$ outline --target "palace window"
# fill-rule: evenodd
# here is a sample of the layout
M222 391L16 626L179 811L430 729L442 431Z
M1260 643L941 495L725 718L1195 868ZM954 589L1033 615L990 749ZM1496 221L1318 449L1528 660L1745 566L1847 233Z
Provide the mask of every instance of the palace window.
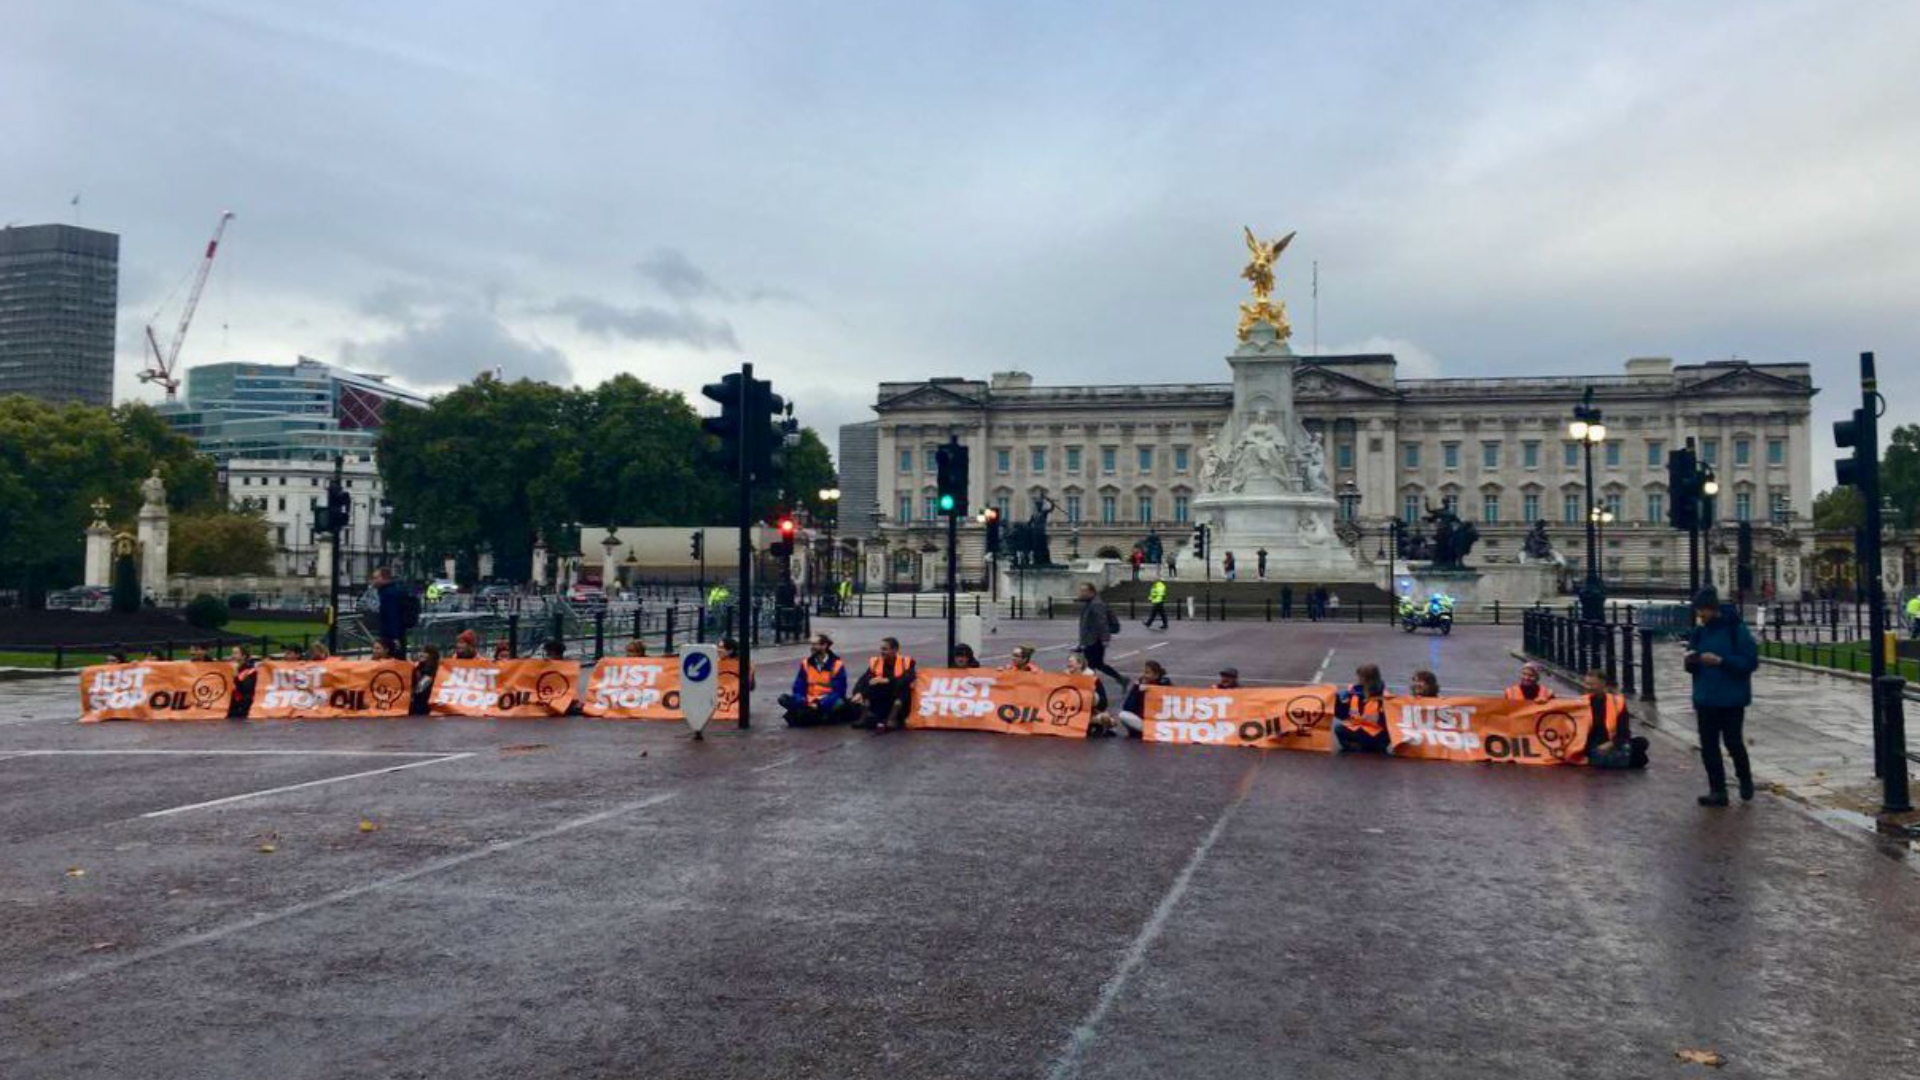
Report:
M1138 470L1142 473L1150 473L1153 468L1154 451L1152 447L1138 447Z
M1174 521L1179 524L1186 524L1189 520L1189 508L1188 495L1175 495L1173 500L1174 516Z
M1603 504L1606 511L1611 514L1616 523L1625 523L1624 508L1624 500L1622 494L1618 492L1608 492L1603 499Z
M1700 444L1700 454L1699 458L1702 463L1709 465L1717 464L1719 439L1703 439Z
M1351 443L1342 442L1336 446L1336 468L1343 470L1351 470L1354 466L1354 449Z
M996 451L996 471L1000 474L1011 473L1011 450L999 447Z
M1734 439L1734 463L1736 467L1744 467L1750 465L1751 453L1751 440L1744 438Z
M935 521L937 517L936 495L928 494L923 497L923 519L929 521Z
M1539 495L1532 493L1523 494L1523 520L1529 524L1539 520L1540 508Z
M1649 492L1646 496L1646 520L1648 524L1658 525L1663 522L1665 515L1665 501L1664 494L1659 492Z
M1010 496L1004 493L997 495L994 504L999 517L1003 523L1010 521ZM1070 502L1074 501L1070 497Z
M1030 449L1030 471L1037 474L1046 472L1046 447L1036 446Z
M1501 462L1501 443L1497 441L1487 441L1482 443L1483 459L1483 467L1489 469L1498 469Z
M1081 520L1081 496L1077 494L1068 494L1065 499L1066 516L1069 523L1078 524Z
M1788 519L1790 508L1787 492L1776 490L1770 493L1769 499L1770 503L1769 510L1770 520L1777 524L1784 524Z
M1111 525L1117 522L1117 500L1115 496L1104 494L1101 498L1101 517L1102 523Z
M1066 472L1075 474L1079 473L1081 468L1081 446L1068 446L1066 450Z
M1536 440L1529 440L1522 443L1523 457L1523 466L1530 469L1539 467L1539 458L1540 442Z
M1767 464L1771 466L1785 465L1785 440L1778 438L1768 438L1767 443Z
M1563 494L1563 523L1569 525L1582 524L1581 507L1581 497L1578 492L1570 491Z
M1101 447L1101 466L1103 473L1110 474L1116 472L1117 454L1116 447Z
M1404 495L1403 502L1403 520L1408 523L1417 522L1420 518L1422 509L1421 496L1415 492Z
M937 449L932 446L928 446L923 449L923 472L932 474L937 472Z
M1610 468L1618 468L1621 463L1621 444L1619 440L1608 440L1605 444L1605 465Z
M1403 447L1403 456L1404 466L1408 468L1419 468L1421 459L1420 444L1416 443L1406 443Z
M1447 469L1457 469L1459 465L1459 443L1450 441L1442 443L1443 459L1443 467Z
M1483 522L1487 524L1497 524L1501 520L1500 515L1501 500L1499 494L1485 494L1483 498Z
M912 519L912 496L908 494L898 495L897 510L897 519L902 523L909 523Z
M1185 473L1189 471L1189 448L1183 446L1173 448L1174 461L1173 468L1176 473Z
M909 449L904 449L899 452L899 471L903 473L911 473L913 470L914 458L913 452Z
M1745 491L1735 493L1735 520L1742 522L1750 521L1752 517L1752 493Z
M1657 468L1665 465L1665 459L1664 440L1647 440L1647 465L1651 468Z
M1147 525L1153 521L1153 497L1149 495L1139 495L1137 502L1137 522Z
M1580 443L1568 442L1564 444L1564 467L1569 468L1577 468L1581 462Z

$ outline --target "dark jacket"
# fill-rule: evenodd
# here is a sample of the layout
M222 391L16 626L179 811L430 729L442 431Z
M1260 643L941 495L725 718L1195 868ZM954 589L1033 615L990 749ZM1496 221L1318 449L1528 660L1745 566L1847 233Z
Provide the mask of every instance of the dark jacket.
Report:
M1758 665L1758 650L1754 639L1734 609L1723 609L1718 619L1695 628L1688 637L1688 650L1695 653L1714 653L1722 658L1719 666L1694 665L1692 673L1692 700L1695 707L1721 708L1744 707L1751 703L1751 677Z
M1092 646L1103 646L1109 642L1111 635L1109 611L1103 600L1096 596L1091 600L1084 602L1080 616L1078 634L1078 644L1083 649Z
M396 643L403 639L405 632L402 603L404 587L397 582L389 582L377 587L379 608L378 615L380 639Z

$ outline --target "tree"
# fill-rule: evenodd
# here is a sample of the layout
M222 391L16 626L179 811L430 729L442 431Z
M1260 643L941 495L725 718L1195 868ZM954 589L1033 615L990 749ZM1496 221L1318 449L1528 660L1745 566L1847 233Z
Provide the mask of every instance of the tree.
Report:
M1864 502L1858 490L1852 487L1836 486L1818 494L1814 499L1812 509L1814 528L1824 531L1851 531L1863 524L1865 519Z
M0 397L0 517L0 580L22 589L31 601L47 588L78 582L82 568L85 529L93 518L92 503L99 498L108 502L107 522L131 531L140 502L139 483L157 467L169 488L169 504L178 511L210 506L217 500L212 461L197 453L190 441L172 431L151 407L130 404L112 410L70 403L56 404L19 396Z
M244 510L208 511L177 515L172 518L169 545L170 572L202 576L231 576L271 573L274 550L267 522L259 509L249 508Z
M1920 527L1920 425L1909 424L1895 428L1882 461L1881 480L1883 497L1892 504L1896 526L1905 529Z
M821 520L826 512L818 496L819 490L834 486L836 478L833 461L826 446L813 428L802 428L797 445L785 451L784 460L777 487L770 496L787 508L803 507L809 510L815 520Z

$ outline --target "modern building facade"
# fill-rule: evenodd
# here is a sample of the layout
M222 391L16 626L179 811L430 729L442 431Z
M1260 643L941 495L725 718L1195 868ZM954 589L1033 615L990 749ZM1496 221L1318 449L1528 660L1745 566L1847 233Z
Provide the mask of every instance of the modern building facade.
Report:
M0 395L15 393L57 402L73 401L103 407L112 405L117 314L119 237L112 233L61 224L0 228Z
M873 420L840 426L838 436L839 444L835 459L838 464L838 481L841 497L838 507L838 534L849 540L874 536L879 528L878 501L878 452L879 424Z
M303 461L343 454L372 458L385 409L391 405L425 406L427 397L388 383L384 376L351 372L302 355L292 366L230 361L187 369L184 402L161 407L172 425L218 462L238 459Z
M1365 561L1385 557L1386 520L1416 521L1431 506L1450 504L1482 534L1470 562L1514 561L1531 523L1545 521L1556 550L1575 568L1583 564L1585 517L1593 503L1612 512L1602 540L1602 575L1615 582L1678 586L1688 579L1687 540L1667 525L1667 454L1691 438L1722 484L1714 546L1729 545L1733 522L1751 521L1757 535L1757 588L1772 581L1772 551L1796 550L1810 520L1812 443L1808 420L1814 389L1808 364L1731 361L1679 365L1666 358L1629 359L1621 375L1402 379L1393 355L1303 356L1295 374L1294 399L1306 426L1325 442L1345 538ZM944 545L944 524L934 513L935 447L955 434L971 449L971 503L996 506L1007 521L1026 519L1043 495L1057 507L1049 523L1054 556L1124 556L1151 531L1175 549L1189 537L1204 448L1227 420L1232 390L1229 382L1123 386L1036 386L1029 375L1008 371L983 380L946 377L878 386L874 506L890 584L919 581L922 561ZM1572 409L1591 388L1609 434L1595 451L1593 492L1586 489L1584 449L1566 434ZM963 561L980 559L983 529L969 522L961 548ZM842 442L842 472L859 472L861 444ZM847 499L842 515L853 518L862 510Z

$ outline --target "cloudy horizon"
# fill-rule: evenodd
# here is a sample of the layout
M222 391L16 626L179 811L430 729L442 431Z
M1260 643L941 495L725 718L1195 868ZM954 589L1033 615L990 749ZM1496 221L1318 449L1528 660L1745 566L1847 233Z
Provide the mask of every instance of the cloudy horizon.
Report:
M65 5L7 3L0 103L15 150L0 167L0 221L79 221L122 235L119 396L156 396L136 381L143 324L176 313L180 288L223 209L236 213L184 355L186 364L314 356L439 390L485 371L591 385L622 371L686 393L748 359L824 434L868 412L878 381L1023 369L1043 383L1225 381L1244 255L1238 232L1300 233L1278 268L1299 351L1393 350L1405 375L1617 374L1628 356L1814 364L1816 488L1831 483L1829 422L1857 403L1856 354L1876 350L1887 390L1909 389L1920 337L1907 310L1920 283L1920 213L1906 193L1920 157L1920 6L1830 3L1366 3L1257 12L1237 5L891 4L460 6L79 0ZM1920 419L1909 394L1891 402L1894 422Z

